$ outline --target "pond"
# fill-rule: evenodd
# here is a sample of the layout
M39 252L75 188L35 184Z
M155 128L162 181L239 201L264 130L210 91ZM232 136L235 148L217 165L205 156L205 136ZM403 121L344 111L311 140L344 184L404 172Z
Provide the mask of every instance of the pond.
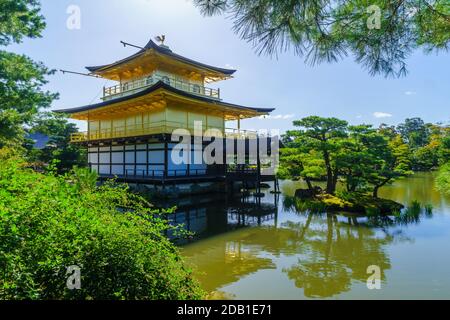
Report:
M185 223L186 228L197 233L196 240L181 246L182 253L191 266L204 289L211 293L210 298L249 299L301 299L318 298L341 299L450 299L450 200L436 191L434 187L434 175L430 173L419 173L380 190L380 196L408 205L414 201L434 207L432 213L423 209L413 217L404 219L392 217L384 220L362 217L350 218L344 214L314 214L296 209L291 197L300 183L288 182L281 183L283 194L276 196L267 191L260 203L254 199L231 199L202 197L191 205L179 203L180 208L173 218L178 223ZM381 289L368 290L367 283L369 266L377 266L381 271Z

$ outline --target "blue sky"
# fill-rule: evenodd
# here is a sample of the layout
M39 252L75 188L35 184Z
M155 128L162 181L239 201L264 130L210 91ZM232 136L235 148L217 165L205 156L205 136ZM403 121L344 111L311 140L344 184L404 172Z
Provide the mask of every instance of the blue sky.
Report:
M175 52L207 64L238 69L234 79L217 83L224 101L258 107L275 107L276 111L267 119L252 119L244 121L243 126L253 129L279 129L283 131L292 127L292 120L311 115L332 116L347 120L352 124L365 123L377 125L381 123L396 124L408 117L420 117L429 122L450 122L450 54L426 55L419 51L413 54L408 60L409 74L401 79L387 79L381 76L372 77L359 65L349 58L338 63L309 67L301 58L288 51L276 58L257 55L251 45L241 40L232 30L232 21L224 17L204 18L189 0L57 0L42 0L42 11L48 24L42 39L28 40L21 44L8 47L13 51L26 54L36 60L44 62L50 68L85 72L84 66L110 63L134 53L135 49L122 47L120 40L142 45L155 35L166 34L166 43ZM60 93L60 99L53 103L52 109L76 107L99 101L101 89L105 84L104 80L57 73L49 78L48 90ZM70 30L66 25L69 15L66 11L70 5L77 5L81 11L81 29ZM83 122L77 122L81 129L85 129Z

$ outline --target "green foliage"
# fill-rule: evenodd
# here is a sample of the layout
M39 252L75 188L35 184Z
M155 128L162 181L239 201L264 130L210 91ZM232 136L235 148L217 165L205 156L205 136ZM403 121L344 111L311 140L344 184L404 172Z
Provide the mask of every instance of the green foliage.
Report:
M436 179L436 182L438 190L445 194L450 195L450 162L448 162L448 163L442 166Z
M95 187L95 177L85 170L77 169L64 176L45 175L23 168L24 164L19 158L10 158L11 152L5 149L0 149L0 266L2 273L0 280L0 299L195 299L203 297L203 293L192 278L190 270L186 269L177 248L163 235L171 228L164 217L158 217L145 200L128 192L126 187L110 183L99 187ZM66 286L68 266L76 265L81 268L81 290L69 290Z
M23 140L23 126L30 123L41 109L49 107L51 102L59 96L43 90L43 86L47 83L46 77L54 73L41 63L35 62L26 56L0 50L0 120L1 124L0 137L0 147L15 143L19 145ZM39 12L40 8L39 1L31 0L0 0L0 46L6 46L12 43L20 43L24 37L38 37L45 26L43 18Z
M304 179L308 184L311 190L312 188L311 181L319 180L323 180L326 174L323 161L318 153L311 152L306 154L302 153L301 149L290 144L291 147L287 147L280 150L280 154L281 164L277 172L277 176L281 179L286 179L297 180Z
M450 127L444 127L443 129L442 127L442 132L441 137L439 141L439 145L437 149L438 154L439 164L442 165L450 161Z
M414 143L413 144L409 144L411 149L410 159L412 167L415 171L428 171L436 168L450 159L450 128L431 124L427 124L426 126L429 132L427 139L423 141L423 143L419 145Z
M0 45L3 46L8 45L13 42L18 43L22 41L23 37L35 38L40 36L41 31L45 28L45 23L43 18L40 14L40 3L36 0L0 0Z
M4 147L8 147L19 146L23 142L25 135L25 131L22 125L22 116L15 110L0 110L0 148Z
M424 207L425 214L428 216L431 216L433 213L433 205L431 204L425 204Z
M378 156L381 162L376 166L374 171L368 176L368 180L374 187L373 194L374 198L378 196L378 190L383 186L393 182L395 179L409 175L413 173L410 169L409 154L409 147L404 143L399 135L397 135L387 143L386 149L380 150L378 155L374 154L374 156Z
M396 130L402 137L403 141L407 144L410 149L409 159L411 163L411 166L414 171L425 171L432 170L450 159L450 128L442 126L425 123L421 118L414 118L410 119L406 119L405 122L397 126Z
M69 171L75 166L87 166L87 159L86 150L82 147L78 145L70 143L71 134L78 132L78 129L75 124L69 123L63 115L52 113L41 113L34 121L32 128L28 131L31 133L39 133L47 135L49 138L47 145L41 150L33 149L31 145L29 145L28 160L33 163L49 163L56 160L56 168L59 173L64 173Z
M287 148L296 148L303 156L297 157L303 159L298 167L304 177L309 178L313 178L312 174L318 176L325 173L327 184L326 189L328 193L333 194L335 190L338 177L337 155L342 148L342 141L347 135L347 122L334 118L324 118L316 116L310 116L294 122L294 126L301 127L301 130L296 130L288 131L283 138L284 143ZM282 156L282 167L291 166L292 164L283 163L284 160L290 160Z
M312 187L311 180L326 176L327 185L326 192L334 195L339 178L344 182L349 192L366 191L371 185L376 198L379 187L392 182L396 178L410 174L408 158L408 146L404 143L399 135L390 131L379 131L374 129L369 125L349 126L345 121L334 118L322 118L314 116L295 121L293 125L302 127L301 130L288 131L282 139L286 148L281 150L280 165L280 178L306 179L310 190Z
M450 6L447 0L426 1L408 0L346 0L342 1L324 0L298 0L290 1L268 0L195 0L194 2L204 15L228 14L234 22L234 30L245 40L253 43L259 52L275 56L281 51L293 48L296 54L305 57L306 62L312 64L337 61L351 54L371 75L380 74L397 76L406 75L406 59L417 47L428 51L448 50L450 38ZM367 23L376 18L376 12L369 10L374 4L380 11L380 24L370 29Z
M424 122L421 118L407 118L405 122L397 126L397 130L400 134L405 142L413 149L424 146L428 143L430 134L430 130L428 126Z

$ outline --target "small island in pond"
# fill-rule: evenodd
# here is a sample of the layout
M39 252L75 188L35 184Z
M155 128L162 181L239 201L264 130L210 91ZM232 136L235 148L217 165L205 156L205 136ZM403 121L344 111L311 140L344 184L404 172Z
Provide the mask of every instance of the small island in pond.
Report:
M317 192L312 193L307 189L297 189L294 196L300 201L296 204L301 206L305 209L317 211L341 211L369 215L391 215L400 212L405 206L390 199L376 198L368 194L358 192L350 193L339 193L339 195L334 195L325 193L319 188L315 188Z

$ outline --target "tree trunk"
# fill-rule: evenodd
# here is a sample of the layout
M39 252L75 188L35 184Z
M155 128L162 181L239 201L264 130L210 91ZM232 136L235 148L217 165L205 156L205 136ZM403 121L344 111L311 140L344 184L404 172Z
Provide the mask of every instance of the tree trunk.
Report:
M328 194L332 194L334 193L333 182L333 172L332 170L328 152L326 151L323 152L324 160L325 164L327 173L327 182L326 191Z
M327 193L334 195L336 190L337 183L338 177L338 172L339 171L335 170L333 171L332 172L332 179L330 191Z
M307 184L309 190L312 191L313 189L313 187L310 179L309 178L305 178L305 180Z
M378 198L378 191L380 187L379 186L375 186L373 192L373 196L374 198Z
M380 188L388 183L391 179L392 178L389 178L387 179L381 183L377 185L374 186L373 195L374 198L378 198L378 192L379 188Z

